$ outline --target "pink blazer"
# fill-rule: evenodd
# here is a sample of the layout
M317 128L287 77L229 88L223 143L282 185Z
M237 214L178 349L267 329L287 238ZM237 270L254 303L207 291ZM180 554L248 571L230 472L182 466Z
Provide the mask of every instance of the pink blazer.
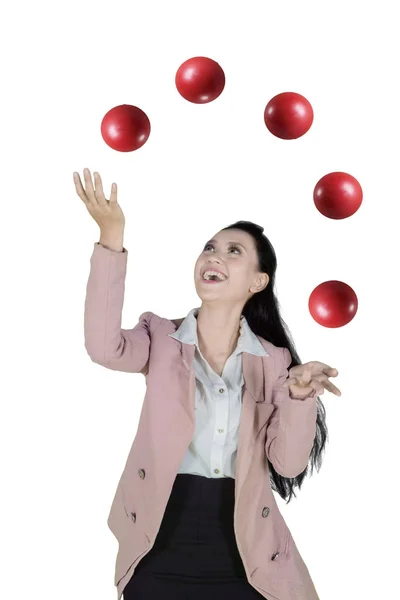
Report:
M192 365L196 346L182 343L167 335L176 331L183 319L170 320L149 312L142 314L133 330L120 329L128 252L117 253L95 243L87 289L85 307L85 348L93 361L110 369L145 375L147 387L137 432L116 490L107 523L119 543L114 579L118 600L140 560L151 550L158 532L179 466L194 433L195 421L195 377ZM319 600L314 584L276 502L271 486L267 456L278 473L285 477L295 477L306 468L316 432L317 399L295 400L290 398L288 389L281 386L287 377L291 358L288 349L277 347L258 336L269 357L243 353L243 400L236 465L234 527L237 543L249 583L267 600Z

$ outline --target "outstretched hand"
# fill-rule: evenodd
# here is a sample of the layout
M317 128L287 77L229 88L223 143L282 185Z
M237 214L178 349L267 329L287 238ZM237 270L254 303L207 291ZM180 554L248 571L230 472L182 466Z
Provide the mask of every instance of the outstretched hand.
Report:
M338 370L318 361L311 361L304 364L297 365L291 368L289 372L289 377L282 386L289 388L291 398L303 400L307 398L314 390L314 396L323 394L326 389L336 395L341 396L341 392L333 383L329 381L329 377L336 377L338 374Z

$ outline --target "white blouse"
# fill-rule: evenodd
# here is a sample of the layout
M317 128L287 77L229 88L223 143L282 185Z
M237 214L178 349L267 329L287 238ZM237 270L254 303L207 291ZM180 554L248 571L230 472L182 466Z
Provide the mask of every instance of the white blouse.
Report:
M239 426L242 407L242 389L244 382L242 364L242 351L261 356L269 356L260 342L249 326L243 315L240 321L240 334L236 348L226 362L221 376L215 373L201 353L198 342L196 317L199 309L194 307L188 314L175 333L169 335L183 343L196 345L193 364L196 378L195 408L196 420L194 436L177 472L196 474L211 478L228 477L235 478L235 473Z

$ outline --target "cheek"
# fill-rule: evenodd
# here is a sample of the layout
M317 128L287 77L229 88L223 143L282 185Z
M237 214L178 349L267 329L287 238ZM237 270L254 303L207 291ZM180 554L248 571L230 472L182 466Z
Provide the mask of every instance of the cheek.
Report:
M236 281L239 282L243 282L247 279L247 275L246 270L242 266L232 263L234 264L229 264L227 265L229 272L230 277Z
M229 271L230 275L229 280L230 278L230 285L234 287L239 290L242 290L251 285L251 278L246 270L240 268L238 269L232 269Z
M195 264L193 274L194 272L194 276L199 275L200 271L200 260L198 259Z

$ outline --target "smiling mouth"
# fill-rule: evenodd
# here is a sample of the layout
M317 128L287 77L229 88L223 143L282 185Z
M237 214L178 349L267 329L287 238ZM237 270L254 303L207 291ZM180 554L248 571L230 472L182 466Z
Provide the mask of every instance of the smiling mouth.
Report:
M208 284L212 284L223 283L228 280L226 279L222 280L220 279L216 276L212 276L212 278L208 279L204 279L204 277L201 278L202 282Z

